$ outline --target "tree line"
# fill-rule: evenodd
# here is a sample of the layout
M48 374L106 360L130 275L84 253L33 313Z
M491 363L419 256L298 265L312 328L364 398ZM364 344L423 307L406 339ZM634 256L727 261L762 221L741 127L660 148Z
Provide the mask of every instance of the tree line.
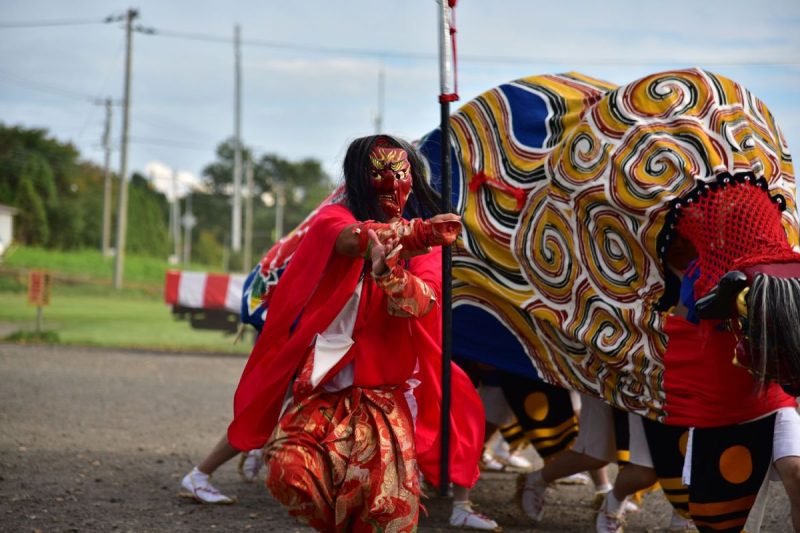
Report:
M53 139L46 130L0 124L0 203L18 208L14 226L15 241L20 244L62 250L100 248L101 242L104 180L102 167L83 159L73 144ZM262 200L280 189L285 191L284 227L288 230L297 225L331 190L331 181L318 160L308 158L294 163L272 153L256 157L251 149L243 147L243 160L253 160L255 195L253 203L253 260L257 260L275 241L275 205L268 207ZM252 265L241 265L241 257L228 254L231 225L231 197L234 151L233 141L229 139L219 144L214 159L202 171L203 190L196 190L180 201L182 214L190 201L197 223L192 233L192 261L218 269L226 266L248 270ZM129 203L126 253L167 258L173 249L169 229L169 201L141 172L133 172L129 184ZM112 228L116 227L118 176L113 175ZM112 247L116 232L112 231Z

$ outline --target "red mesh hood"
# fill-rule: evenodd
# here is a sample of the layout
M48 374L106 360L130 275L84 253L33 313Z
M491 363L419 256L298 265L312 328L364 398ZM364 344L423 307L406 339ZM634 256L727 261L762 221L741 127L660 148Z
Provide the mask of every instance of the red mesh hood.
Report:
M732 270L739 270L751 265L800 261L800 254L793 252L781 223L782 197L774 200L770 197L765 182L758 181L749 176L726 177L676 206L680 211L676 228L678 233L691 241L698 253L698 262L701 274L695 285L695 297L701 297L714 287L723 275Z

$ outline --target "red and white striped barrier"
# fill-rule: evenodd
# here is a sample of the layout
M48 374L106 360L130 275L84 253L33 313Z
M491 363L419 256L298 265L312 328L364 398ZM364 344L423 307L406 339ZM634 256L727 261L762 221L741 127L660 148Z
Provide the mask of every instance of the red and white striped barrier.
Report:
M242 292L246 276L241 274L211 274L203 272L195 272L171 270L166 273L165 294L165 302L169 304L198 309L225 309L237 314L241 312Z

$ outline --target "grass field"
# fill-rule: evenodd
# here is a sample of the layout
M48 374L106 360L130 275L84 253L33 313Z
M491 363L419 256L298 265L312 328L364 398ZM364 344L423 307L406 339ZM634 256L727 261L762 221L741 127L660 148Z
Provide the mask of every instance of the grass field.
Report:
M247 354L250 350L249 340L233 345L233 336L225 335L221 332L196 330L192 329L187 321L174 321L168 305L152 299L93 295L83 296L74 294L74 290L64 291L55 290L52 296L50 305L44 308L44 329L57 332L61 343L95 346L142 348L175 351L195 351L237 353ZM24 293L0 292L0 321L6 329L33 330L35 326L36 308L28 304Z
M97 250L58 251L34 247L16 246L9 250L3 258L2 266L11 269L20 269L43 268L66 277L71 277L75 280L110 285L114 269L114 257L105 257ZM163 287L166 271L171 268L178 268L183 270L216 271L220 269L203 265L195 264L172 266L164 259L144 256L126 255L124 265L123 284L136 287L147 286Z
M248 354L250 350L251 337L247 336L237 344L233 344L233 336L221 332L192 329L187 321L177 321L172 317L169 306L163 302L163 286L166 272L170 267L166 261L153 258L132 256L126 259L125 289L117 293L110 285L114 261L94 251L60 252L19 246L4 258L0 275L0 339L16 331L31 331L35 329L36 308L27 303L27 277L20 272L33 268L47 268L53 275L53 287L49 306L44 308L44 329L57 333L60 343L93 346L140 348L174 351L198 351ZM190 265L191 270L209 270L201 265Z

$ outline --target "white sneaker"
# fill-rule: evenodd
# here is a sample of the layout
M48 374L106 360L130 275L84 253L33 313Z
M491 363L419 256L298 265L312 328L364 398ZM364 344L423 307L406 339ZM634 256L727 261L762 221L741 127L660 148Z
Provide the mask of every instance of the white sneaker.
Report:
M490 453L488 451L484 451L481 460L480 465L482 470L491 471L502 471L505 469L505 465L500 462Z
M622 514L635 513L641 511L641 507L634 502L630 498L626 498L622 504Z
M624 524L623 517L622 515L617 515L609 513L601 509L597 514L596 523L596 533L622 533Z
M510 454L505 460L508 466L516 469L521 470L531 471L533 467L532 463L522 455L515 451Z
M454 505L449 522L450 526L464 529L499 532L503 529L493 520L481 514L474 511L471 507L470 501L465 504L459 505Z
M580 472L572 475L561 478L555 481L556 483L566 485L587 485L591 480L589 476L586 473Z
M216 504L233 504L236 500L220 493L210 482L210 476L201 472L195 466L192 471L183 478L181 485L187 492L178 494L181 496L193 499L201 503Z
M263 453L261 449L255 449L257 450L252 450L245 454L240 454L240 458L238 467L238 471L241 479L246 482L255 482L259 472L264 465Z
M545 494L547 490L547 485L543 485L537 484L531 481L532 474L522 474L518 479L518 490L520 506L525 515L535 522L541 521L544 512L545 500Z
M600 509L597 514L595 524L597 533L622 533L624 522L624 512L622 508L618 514L612 513L607 510L607 497L603 502Z
M602 506L606 496L613 488L610 484L606 484L608 485L601 486L599 490L596 488L592 504L592 508L597 512Z
M696 532L698 531L692 520L684 517L679 514L673 509L670 523L667 529L667 533L685 533Z

